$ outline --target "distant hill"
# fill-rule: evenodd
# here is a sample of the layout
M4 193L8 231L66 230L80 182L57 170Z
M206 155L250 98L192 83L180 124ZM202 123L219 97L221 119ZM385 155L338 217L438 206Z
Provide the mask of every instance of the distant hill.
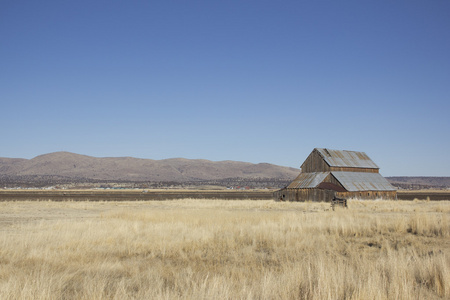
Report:
M129 157L110 157L100 158L67 152L56 152L38 156L32 159L12 158L0 158L0 184L6 186L42 186L58 184L89 182L162 182L198 184L212 184L232 186L243 185L283 187L293 180L300 173L299 169L264 163L254 164L246 162L228 161L212 161L200 159L191 159L177 158L160 160L144 159ZM395 187L410 189L433 188L450 188L450 177L386 177Z
M291 180L298 175L299 169L284 167L266 163L253 164L245 162L229 161L213 161L198 159L189 159L177 158L160 160L144 159L129 157L112 157L100 158L67 152L56 152L38 156L32 159L8 158L0 158L0 176L4 180L14 181L15 178L22 180L26 179L31 181L35 178L47 178L60 179L65 181L86 179L96 181L144 181L187 182L221 180L229 178L254 179L264 179Z

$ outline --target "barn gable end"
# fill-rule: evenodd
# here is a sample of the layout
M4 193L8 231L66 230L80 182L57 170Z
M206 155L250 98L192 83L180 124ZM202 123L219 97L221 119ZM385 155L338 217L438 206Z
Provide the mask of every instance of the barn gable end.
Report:
M316 147L311 153L301 166L301 169L302 173L323 172L327 172L331 171L330 166L323 158L320 154Z
M325 149L326 148L315 148L301 166L301 172L298 177L285 188L275 192L273 196L275 200L291 201L330 201L334 196L348 198L371 199L396 199L396 189L383 177L379 173L379 167L363 152Z

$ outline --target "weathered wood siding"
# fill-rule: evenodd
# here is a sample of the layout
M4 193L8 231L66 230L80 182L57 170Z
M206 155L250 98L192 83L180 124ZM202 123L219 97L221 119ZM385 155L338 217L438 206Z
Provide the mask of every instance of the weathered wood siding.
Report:
M341 187L344 188L340 182L333 176L331 174L327 176L325 180L325 182L329 182L336 185Z
M336 192L336 197L349 199L352 198L363 200L374 200L378 199L387 200L397 200L397 192L395 191L360 191L356 192Z
M320 172L326 172L330 171L330 167L323 159L320 155L317 150L315 150L311 152L311 153L301 166L302 171L303 173Z
M365 168L347 167L329 167L330 171L337 171L352 172L356 172L375 173L379 173L379 170L377 169L369 168Z
M390 200L397 200L397 196L396 191L375 191L353 192L337 192L332 190L318 189L284 189L273 192L273 199L276 201L301 201L330 202L333 197L335 196L339 198L351 199L352 198L363 200L373 200L377 199Z
M318 189L283 189L278 191L274 192L273 197L275 201L299 201L303 202L306 201L325 202L329 202L335 196L336 192L332 190Z

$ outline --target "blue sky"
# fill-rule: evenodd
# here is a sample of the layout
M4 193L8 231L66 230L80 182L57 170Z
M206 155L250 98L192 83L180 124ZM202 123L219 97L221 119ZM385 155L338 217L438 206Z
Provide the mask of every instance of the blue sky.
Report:
M178 157L270 163L298 168L315 147L364 151L378 164L384 176L450 176L450 54L450 0L420 1L136 1L22 1L2 0L0 4L0 100L2 115L0 119L0 157L31 158L48 152L67 151L99 157L124 156L158 159Z

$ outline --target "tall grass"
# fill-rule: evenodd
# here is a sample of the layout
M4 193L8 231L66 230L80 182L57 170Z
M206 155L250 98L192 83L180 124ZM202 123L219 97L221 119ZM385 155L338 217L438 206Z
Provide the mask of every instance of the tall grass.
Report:
M351 201L348 209L339 209L333 213L325 203L277 203L269 201L229 201L182 200L178 201L119 203L55 203L51 202L5 203L0 204L0 221L12 211L17 218L0 230L0 299L439 299L450 298L450 202L435 202ZM39 208L46 213L30 218L30 212ZM52 214L60 216L52 219Z

